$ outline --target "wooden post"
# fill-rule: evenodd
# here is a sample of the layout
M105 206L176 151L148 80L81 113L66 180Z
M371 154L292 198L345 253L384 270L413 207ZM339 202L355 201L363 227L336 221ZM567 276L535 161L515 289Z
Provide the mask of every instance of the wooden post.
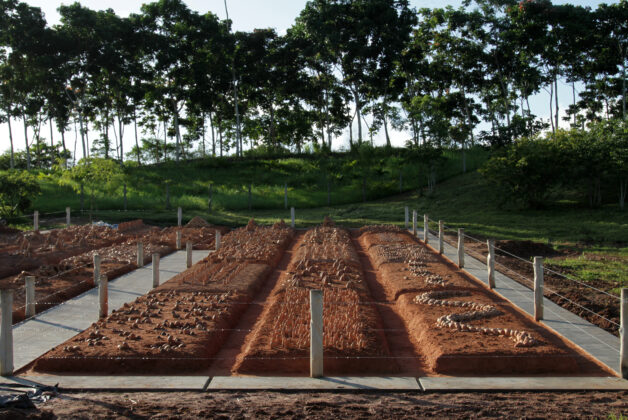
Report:
M220 247L221 243L221 232L217 230L215 232L215 250L218 251Z
M127 209L127 186L125 182L123 185L123 202L124 210L126 213Z
M99 318L104 318L108 316L108 279L106 275L101 275L99 279Z
M192 243L191 241L187 241L186 244L186 267L189 268L192 266L192 250L193 248Z
M487 242L488 251L487 260L488 279L488 283L489 289L495 288L495 258L494 241L490 239Z
M457 249L458 264L459 268L463 268L464 266L464 229L459 227L458 232L458 251Z
M415 210L413 210L412 217L412 232L413 236L416 236L417 234L417 211Z
M179 250L181 249L182 239L182 233L179 229L176 233L176 249Z
M27 276L25 279L25 302L26 306L25 311L26 318L34 317L36 313L35 300L35 276Z
M143 267L144 263L144 253L143 244L141 241L137 243L137 264L138 268L139 268Z
M441 255L444 253L444 221L440 220L439 221L438 223L439 229L438 237L439 241L438 250Z
M294 228L295 228L295 208L293 207L291 207L291 227Z
M543 285L544 281L543 264L543 257L534 257L534 317L536 321L543 320Z
M409 228L409 208L410 207L406 206L404 208L404 225L406 230L410 229Z
M423 239L425 244L428 244L429 240L429 218L427 214L424 214L424 230L423 234L424 238Z
M101 258L99 254L95 253L93 256L93 278L94 286L98 285L99 279L100 279L101 263Z
M71 209L70 207L66 207L66 227L70 227L71 223Z
M621 292L620 311L620 374L623 379L628 379L628 304L628 288L622 288Z
M310 376L314 378L323 377L323 290L310 290L310 311L311 315L310 330L311 341L310 342Z
M0 292L1 320L0 331L0 375L5 376L12 376L14 367L13 362L13 344L12 323L13 291L9 289L2 289Z
M284 185L284 204L286 210L288 207L288 196L287 181Z
M252 209L252 191L251 193L252 188L252 184L250 182L248 189L248 210L251 211Z
M180 207L178 207L177 214L177 224L180 228L182 225L182 208Z
M152 276L153 288L158 287L160 282L159 273L160 258L160 254L158 253L153 253L152 256Z
M34 231L39 231L39 211L35 210L33 215L33 219Z

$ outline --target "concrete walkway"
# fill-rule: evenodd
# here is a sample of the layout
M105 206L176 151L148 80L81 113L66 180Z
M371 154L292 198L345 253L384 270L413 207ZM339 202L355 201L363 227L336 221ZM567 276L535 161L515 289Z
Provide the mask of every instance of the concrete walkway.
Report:
M542 324L566 338L612 370L619 375L619 355L620 343L619 338L592 324L544 297L543 301L544 309L544 318ZM496 267L494 291L514 304L525 312L533 316L534 312L534 301L533 290L519 283L499 272ZM464 271L488 285L488 273L486 264L472 257L465 253L464 264ZM457 264L457 248L445 242L444 247L444 255L453 262ZM430 233L429 238L429 243L434 249L438 249L438 237ZM418 229L418 238L423 239L423 229Z
M14 367L16 371L50 350L81 332L98 320L98 289L94 288L86 292L20 323L13 325ZM110 311L119 308L125 303L130 302L152 290L152 268L149 264L143 267L110 281L108 289ZM186 269L186 251L179 251L160 259L160 284ZM193 264L207 256L209 251L204 250L200 251L194 250L193 255Z

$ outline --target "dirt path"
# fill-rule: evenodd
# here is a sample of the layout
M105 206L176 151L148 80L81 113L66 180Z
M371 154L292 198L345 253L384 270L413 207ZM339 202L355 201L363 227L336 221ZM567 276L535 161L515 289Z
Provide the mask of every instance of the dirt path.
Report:
M208 374L214 376L222 376L233 375L232 370L238 361L238 357L243 355L246 347L254 335L258 323L261 323L264 318L262 314L267 305L260 302L266 303L269 296L278 285L278 281L281 276L287 269L293 255L305 232L301 231L297 231L290 245L285 251L281 260L276 268L270 275L265 284L255 297L254 303L250 305L222 347L215 357L217 359L210 368Z
M424 376L428 374L434 375L426 365L424 356L421 352L419 346L408 333L408 329L395 307L395 301L394 296L389 296L386 292L381 277L381 273L375 269L369 256L358 240L359 231L352 231L352 242L359 256L366 282L374 302L382 302L376 306L381 319L392 357L400 358L395 361L399 367L398 376Z

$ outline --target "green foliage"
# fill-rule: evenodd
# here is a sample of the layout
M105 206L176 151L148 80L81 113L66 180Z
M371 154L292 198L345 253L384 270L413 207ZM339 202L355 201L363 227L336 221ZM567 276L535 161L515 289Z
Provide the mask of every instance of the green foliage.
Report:
M29 208L33 198L40 193L40 187L36 178L27 172L18 170L10 170L5 172L0 172L0 215L4 217L11 217L15 216Z
M123 178L123 173L120 164L110 159L94 158L81 159L78 164L63 175L73 181L75 191L80 191L80 185L85 185L92 191L99 190L106 193L110 193L114 191L121 185Z

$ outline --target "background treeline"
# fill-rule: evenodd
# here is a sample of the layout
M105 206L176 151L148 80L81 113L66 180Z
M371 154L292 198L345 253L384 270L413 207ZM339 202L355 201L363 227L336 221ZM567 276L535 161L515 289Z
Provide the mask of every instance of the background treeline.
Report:
M553 4L546 0L516 2L499 0L465 1L462 8L412 10L406 0L310 0L284 36L271 29L232 33L230 21L192 11L180 0L163 0L143 5L139 13L122 18L111 10L94 11L77 3L59 8L61 23L49 27L39 9L15 0L4 0L0 6L0 119L9 125L11 148L4 162L10 166L49 168L61 160L63 166L75 163L77 148L83 156L133 160L139 164L212 156L253 154L327 150L348 126L351 147L360 145L382 131L389 146L391 128L411 133L406 145L465 148L475 144L506 145L517 139L559 129L559 82L572 85L573 97L565 118L571 126L585 131L588 123L626 117L626 65L628 61L628 1L593 8ZM529 97L545 90L551 117L544 120L531 113ZM24 152L14 153L13 134L20 120L25 139ZM132 137L135 147L125 151L124 139Z

